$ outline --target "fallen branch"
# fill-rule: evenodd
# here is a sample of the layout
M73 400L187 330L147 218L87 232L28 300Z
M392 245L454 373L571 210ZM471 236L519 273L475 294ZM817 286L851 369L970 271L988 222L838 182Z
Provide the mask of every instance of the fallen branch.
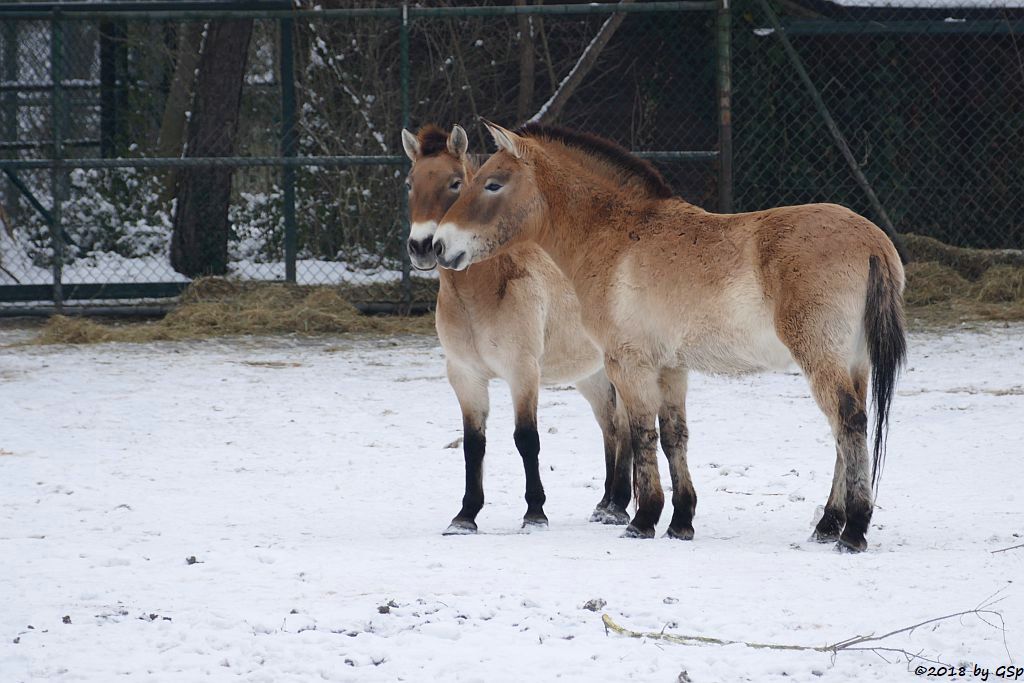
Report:
M938 664L945 663L903 649L869 644L877 643L896 635L913 632L917 628L970 615L976 616L985 623L991 623L984 619L984 615L996 616L1001 624L1004 621L1000 612L987 609L985 604L977 608L930 619L877 636L873 634L856 636L830 644L817 646L785 644L723 639L705 636L674 634L662 632L644 632L636 631L620 626L607 613L601 616L607 632L611 631L628 637L660 640L682 645L742 645L754 649L819 652L830 654L834 657L841 651L868 651L880 655L884 652L903 655L909 661L918 659ZM1005 636L1005 624L1002 628Z
M565 104L572 96L580 84L596 63L602 51L619 26L625 18L625 14L620 13L610 15L587 46L574 66L558 86L555 92L526 123L549 123L557 118ZM624 5L631 4L634 0L622 0L617 4Z
M1004 552L1015 549L1024 548L1024 543L1023 543L1012 546L991 551L992 554Z

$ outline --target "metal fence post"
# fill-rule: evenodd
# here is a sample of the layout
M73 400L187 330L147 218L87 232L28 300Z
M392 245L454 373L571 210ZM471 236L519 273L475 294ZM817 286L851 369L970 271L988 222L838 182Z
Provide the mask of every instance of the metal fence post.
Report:
M4 44L2 57L3 67L0 79L9 83L19 82L18 41L20 22L12 20L4 22L2 27ZM18 142L18 120L19 112L18 99L19 95L17 91L12 90L3 94L3 115L4 125L3 136L5 141L13 144ZM18 221L18 210L17 189L12 180L8 179L5 190L5 202L8 213L13 220ZM3 157L18 158L18 152L13 148L9 153L5 153Z
M717 85L719 124L719 199L718 212L723 213L733 213L733 175L731 97L732 91L731 68L731 12L729 0L721 0L717 15L716 47L717 57Z
M281 156L287 158L296 156L297 142L295 128L295 94L293 40L293 19L285 18L279 21L280 39L280 50L281 108L282 117L281 140ZM284 225L285 278L287 282L296 283L296 248L297 244L295 196L295 166L285 165L282 171Z
M64 140L65 106L62 81L63 77L63 26L60 9L56 9L52 11L51 24L50 74L51 82L51 105L50 109L53 140L53 158L56 162L51 171L51 189L52 201L50 231L53 250L52 274L53 278L52 295L56 312L61 314L63 306L62 272L65 248L63 235L62 208L67 177L67 170L62 163L64 156L63 142Z
M409 82L409 29L408 6L407 2L403 2L400 32L400 79L402 118L402 125L404 129L408 129L410 125ZM412 300L411 265L408 250L401 246L402 262L402 287L403 313L407 315L411 312ZM399 192L401 198L400 239L408 232L409 217L408 212L408 195L404 190ZM407 161L402 167L404 173L409 171L409 165Z

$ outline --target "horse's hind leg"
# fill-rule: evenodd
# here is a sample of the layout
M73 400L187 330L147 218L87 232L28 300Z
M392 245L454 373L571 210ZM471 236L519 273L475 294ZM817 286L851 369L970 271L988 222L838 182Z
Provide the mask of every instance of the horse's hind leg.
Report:
M661 444L669 464L673 488L673 515L666 536L683 540L693 539L694 531L692 523L695 512L697 498L688 468L687 459L688 431L685 412L685 398L687 387L687 375L685 369L675 368L663 369L658 381L662 392L662 403L659 412L659 420Z
M462 411L463 421L463 447L465 462L465 491L461 509L445 532L445 535L476 533L477 529L475 519L484 503L484 495L482 483L482 468L486 442L485 434L487 417L489 409L489 396L487 380L449 363L448 368L449 381L455 392Z
M631 494L630 478L631 454L629 447L628 421L625 417L625 410L616 399L615 389L602 369L592 375L577 382L577 388L591 406L595 417L602 430L605 462L605 479L603 496L590 517L590 521L608 524L626 524L630 521L626 510Z
M522 527L547 527L548 520L543 510L543 505L546 500L539 469L539 456L540 446L537 425L537 406L540 377L539 365L535 360L521 363L510 382L515 412L515 425L514 440L523 462L526 481L525 499L528 505Z
M836 452L837 456L833 476L832 487L821 518L816 525L812 539L823 543L834 542L838 540L846 523L847 466L843 451L840 447L837 437ZM866 398L868 374L868 366L862 366L854 369L852 376L855 399L862 407L866 405Z
M845 495L846 483L845 462L842 452L837 443L836 450L836 459L831 489L821 518L816 525L812 540L823 543L836 542L839 537L845 522Z
M863 372L851 373L839 360L825 359L803 362L798 358L810 382L812 391L819 406L829 419L837 445L837 463L832 492L829 499L834 515L838 512L840 496L845 514L845 525L839 537L840 547L860 552L868 547L865 537L873 511L870 468L867 446L866 392ZM826 513L815 532L829 531L828 504ZM841 477L845 480L842 486L836 481Z

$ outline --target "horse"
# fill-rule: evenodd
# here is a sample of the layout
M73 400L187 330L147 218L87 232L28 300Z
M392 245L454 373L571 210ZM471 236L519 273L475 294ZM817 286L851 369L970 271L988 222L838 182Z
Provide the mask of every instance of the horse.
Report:
M652 538L664 505L657 464L656 416L671 475L673 512L666 536L692 540L696 495L687 465L686 385L689 371L729 374L784 368L794 362L801 370L836 439L836 459L831 491L812 538L849 551L863 551L883 462L891 399L906 352L902 295L905 279L898 251L886 234L869 220L836 204L809 204L736 214L713 214L675 197L661 175L650 165L609 140L559 127L530 124L513 131L485 122L498 149L468 182L432 237L437 264L459 272L529 241L543 247L571 282L582 305L582 320L592 342L603 350L606 371L627 410L633 451L636 512L623 536ZM870 381L875 415L872 457L868 451L867 392Z
M522 527L548 526L543 506L546 499L539 471L540 442L537 427L537 403L540 384L574 382L591 407L602 432L605 462L604 494L591 516L591 521L623 525L630 521L626 509L631 497L631 443L625 411L604 371L602 354L583 331L580 307L570 284L542 249L532 244L514 246L500 256L459 272L447 270L440 271L436 315L437 333L445 353L448 379L462 410L466 483L462 507L445 534L475 533L477 527L475 519L483 505L482 465L486 446L485 430L489 409L488 381L498 377L510 385L515 411L514 441L524 463L527 511ZM450 135L432 124L422 127L416 135L402 130L403 147L413 164L407 178L411 224L407 247L412 265L420 271L436 268L431 237L440 219L472 177L476 165L467 153L468 139L464 129L456 125Z

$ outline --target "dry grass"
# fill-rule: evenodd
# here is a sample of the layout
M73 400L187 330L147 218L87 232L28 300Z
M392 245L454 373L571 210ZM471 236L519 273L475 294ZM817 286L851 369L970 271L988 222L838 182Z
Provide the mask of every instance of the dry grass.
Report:
M920 263L933 262L955 269L960 275L969 280L977 280L989 269L999 266L1009 266L1017 268L1024 268L1024 252L1011 250L975 249L950 246L933 238L912 234L905 234L902 239L911 261Z
M312 335L321 334L433 334L433 315L411 317L362 315L335 287L304 287L282 284L245 284L218 278L205 278L196 281L183 293L180 305L158 321L140 323L102 324L88 319L54 316L44 325L35 341L39 344L121 342L142 342L195 339L219 336L281 334L292 333Z
M906 267L907 285L905 293L908 315L916 322L928 325L944 325L978 321L1024 321L1024 253L1005 250L980 250L952 247L932 239L913 235L906 235L908 249L915 260Z

